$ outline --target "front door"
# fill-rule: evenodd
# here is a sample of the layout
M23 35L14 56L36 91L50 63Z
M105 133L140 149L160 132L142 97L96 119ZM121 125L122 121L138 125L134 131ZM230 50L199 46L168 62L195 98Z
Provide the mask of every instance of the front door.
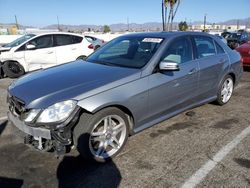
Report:
M148 118L152 119L156 119L164 117L169 116L176 113L181 110L193 103L197 95L198 79L199 67L197 61L193 60L192 44L189 37L182 37L174 40L169 46L166 50L161 60L172 62L175 62L179 64L179 71L163 71L155 73L149 76L149 111Z
M52 35L45 35L36 38L28 42L27 45L30 44L34 45L36 47L33 49L29 49L31 50L26 49L25 52L25 60L28 65L29 69L29 71L35 70L43 68L47 68L53 66L54 66L57 64L56 59L56 55L55 50L53 46L53 42Z

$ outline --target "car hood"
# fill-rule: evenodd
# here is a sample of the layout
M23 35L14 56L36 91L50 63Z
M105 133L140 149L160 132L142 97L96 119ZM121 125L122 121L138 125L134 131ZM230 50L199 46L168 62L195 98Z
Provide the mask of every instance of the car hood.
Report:
M4 47L0 47L0 52L3 52L8 51L12 48L10 47L6 47L2 46Z
M32 108L46 108L51 105L57 102L69 99L73 99L78 101L101 92L102 92L134 80L140 77L140 69L134 69L121 67L117 67L86 62L80 60L66 64L44 70L41 70L24 76L17 80L13 82L9 88L9 94L19 99L25 103L25 107L29 109Z

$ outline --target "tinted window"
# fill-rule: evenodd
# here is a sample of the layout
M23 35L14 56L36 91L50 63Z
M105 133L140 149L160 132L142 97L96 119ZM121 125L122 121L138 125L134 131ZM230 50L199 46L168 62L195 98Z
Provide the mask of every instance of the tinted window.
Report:
M42 36L34 39L29 42L29 44L31 44L35 45L37 49L46 48L52 47L53 46L52 37L51 35L44 35L46 36Z
M217 54L221 54L225 53L223 48L216 42L215 42Z
M82 42L83 38L84 37L76 36L72 36L73 40L72 38L73 42L73 44L80 43Z
M74 44L79 43L81 43L83 39L83 37L70 35L65 35L59 34L61 35L54 35L55 45L56 46L61 46Z
M168 61L172 61L178 63L182 63L193 60L192 59L192 46L190 40L187 38L181 38L174 40L170 45L170 46L166 51L166 52L161 60Z
M70 35L55 35L55 39L54 37L55 41L55 46L58 46L69 45L73 43L72 38Z
M216 53L216 52L213 40L209 37L201 36L196 36L195 38L194 36L195 46L196 44L198 58L201 58L209 56L217 54Z
M161 44L163 40L162 38L132 37L120 37L118 38L113 40L96 52L89 56L90 57L86 60L95 63L104 64L112 66L116 66L136 68L140 68L147 64L157 50Z

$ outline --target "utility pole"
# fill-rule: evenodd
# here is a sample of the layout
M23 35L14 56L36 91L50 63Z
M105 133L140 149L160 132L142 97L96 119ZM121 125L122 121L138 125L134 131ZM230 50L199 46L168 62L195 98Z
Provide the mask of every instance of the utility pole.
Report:
M206 18L207 14L205 14L204 17L204 33L206 29Z
M130 29L129 21L129 17L127 17L127 29L128 33Z
M15 21L17 29L19 29L18 21L17 20L17 16L15 14Z
M57 20L58 30L60 31L59 19L57 15Z
M237 30L239 30L239 20L237 20Z

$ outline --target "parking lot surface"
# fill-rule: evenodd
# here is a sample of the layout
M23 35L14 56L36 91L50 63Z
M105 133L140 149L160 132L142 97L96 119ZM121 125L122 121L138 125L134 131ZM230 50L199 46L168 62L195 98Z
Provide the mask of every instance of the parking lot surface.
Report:
M179 187L189 185L189 187L195 186L200 187L250 187L250 103L250 72L246 71L243 75L242 80L235 90L231 100L226 106L219 106L212 104L207 104L188 111L161 123L138 134L129 138L128 142L122 153L112 161L106 164L96 164L85 161L79 157L76 151L71 152L62 158L58 159L51 153L43 153L35 151L22 143L22 139L18 135L17 131L6 118L7 107L6 100L6 89L12 80L5 78L0 80L0 187L27 187L31 188L48 187L152 187Z

